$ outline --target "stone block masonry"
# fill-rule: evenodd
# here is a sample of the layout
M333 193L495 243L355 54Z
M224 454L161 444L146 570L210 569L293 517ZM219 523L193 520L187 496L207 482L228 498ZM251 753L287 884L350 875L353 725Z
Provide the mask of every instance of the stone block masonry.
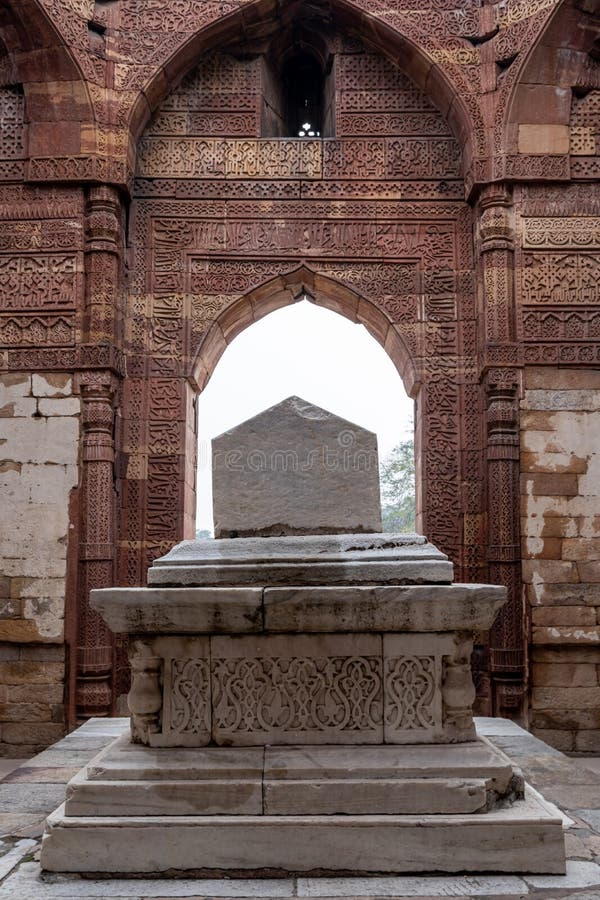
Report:
M521 420L521 463L523 574L531 624L532 653L530 726L536 734L563 751L599 752L600 748L600 566L600 372L581 369L577 371L549 367L527 369Z
M79 398L73 394L73 377L63 374L15 374L0 375L0 486L3 526L0 530L0 756L27 756L60 738L64 732L65 650L65 599L70 522L69 503L78 478Z

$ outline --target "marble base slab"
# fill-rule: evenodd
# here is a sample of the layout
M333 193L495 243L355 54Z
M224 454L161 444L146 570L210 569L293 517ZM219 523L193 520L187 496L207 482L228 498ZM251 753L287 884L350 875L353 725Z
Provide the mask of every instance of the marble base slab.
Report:
M257 874L299 873L325 874L427 872L496 872L562 874L566 870L561 819L549 812L544 803L529 795L522 802L485 814L438 816L349 815L341 816L121 816L112 818L66 816L64 805L49 817L42 847L41 864L46 871L125 874L194 872L198 873Z
M166 555L154 561L148 572L148 586L207 586L242 585L251 586L300 585L358 583L388 584L451 583L453 576L453 563L422 536L413 534L350 534L239 538L180 542Z

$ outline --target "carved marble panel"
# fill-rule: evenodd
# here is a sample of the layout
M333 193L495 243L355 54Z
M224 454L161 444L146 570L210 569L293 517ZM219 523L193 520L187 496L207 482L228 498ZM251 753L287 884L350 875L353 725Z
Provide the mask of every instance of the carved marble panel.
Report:
M213 738L218 744L237 745L311 743L380 743L383 738L383 699L380 636L349 636L292 635L288 636L212 638L211 668L214 703Z
M384 672L384 739L386 743L414 743L431 741L443 731L442 706L442 685L443 657L452 653L454 648L451 635L429 635L385 634L383 638Z

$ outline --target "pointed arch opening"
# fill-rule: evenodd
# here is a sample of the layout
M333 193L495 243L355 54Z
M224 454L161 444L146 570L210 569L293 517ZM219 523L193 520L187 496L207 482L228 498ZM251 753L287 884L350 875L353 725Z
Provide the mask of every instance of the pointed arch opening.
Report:
M382 481L382 506L384 531L415 530L415 495L419 490L420 465L415 489L414 430L415 403L406 390L406 378L413 392L417 391L410 355L400 336L383 313L374 304L340 284L302 267L285 278L272 279L230 306L217 317L200 348L194 367L194 380L199 390L196 415L198 430L197 534L209 536L212 518L211 509L210 438L294 393L378 434ZM405 470L400 477L394 464L401 460Z

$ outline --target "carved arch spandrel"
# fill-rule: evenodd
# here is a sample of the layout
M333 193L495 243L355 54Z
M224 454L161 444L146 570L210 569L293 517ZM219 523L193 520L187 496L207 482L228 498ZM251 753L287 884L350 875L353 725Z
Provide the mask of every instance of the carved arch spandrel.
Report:
M190 372L191 381L200 391L205 387L227 345L247 327L272 312L305 298L364 326L386 351L397 369L409 396L415 396L420 387L415 362L398 328L375 303L344 285L305 265L301 265L289 273L276 276L230 303L217 315L207 331L200 344Z
M560 0L552 4L541 4L533 9L527 25L527 40L522 39L518 56L503 75L497 100L494 130L495 176L522 179L569 180L569 124L572 89L583 87L583 82L591 77L600 84L600 68L591 59L589 54L597 37L600 24L600 3L595 0L585 8L573 0ZM590 73L590 65L598 71ZM505 154L504 162L498 158ZM546 136L541 134L546 127Z
M441 62L452 57L442 39L415 23L415 16L400 17L393 15L387 22L382 11L367 12L362 3L348 0L333 0L324 6L330 18L329 27L357 35L373 49L387 57L422 89L447 119L454 134L461 144L468 165L477 152L483 152L483 145L473 151L472 140L485 141L485 129L479 107L472 93L473 85L463 73L460 65L447 66ZM275 31L278 11L289 19L297 5L291 0L252 0L241 5L231 4L234 9L225 16L212 19L205 9L201 13L190 10L189 22L197 24L196 30L183 36L179 43L169 45L169 54L151 74L130 109L128 123L132 144L137 142L150 118L170 92L199 61L204 53L218 46L224 47L247 40L258 26L263 33L269 16L273 21ZM457 40L449 36L450 43Z
M0 84L19 86L24 100L26 138L24 142L28 149L29 158L47 156L54 148L64 147L69 157L85 153L82 130L94 120L88 84L76 58L76 52L47 11L39 0L5 0L0 9L0 43L6 50L6 60L0 71ZM36 171L36 166L30 162L27 175L30 180L52 180L70 180L78 172L68 173L49 160L45 172Z

